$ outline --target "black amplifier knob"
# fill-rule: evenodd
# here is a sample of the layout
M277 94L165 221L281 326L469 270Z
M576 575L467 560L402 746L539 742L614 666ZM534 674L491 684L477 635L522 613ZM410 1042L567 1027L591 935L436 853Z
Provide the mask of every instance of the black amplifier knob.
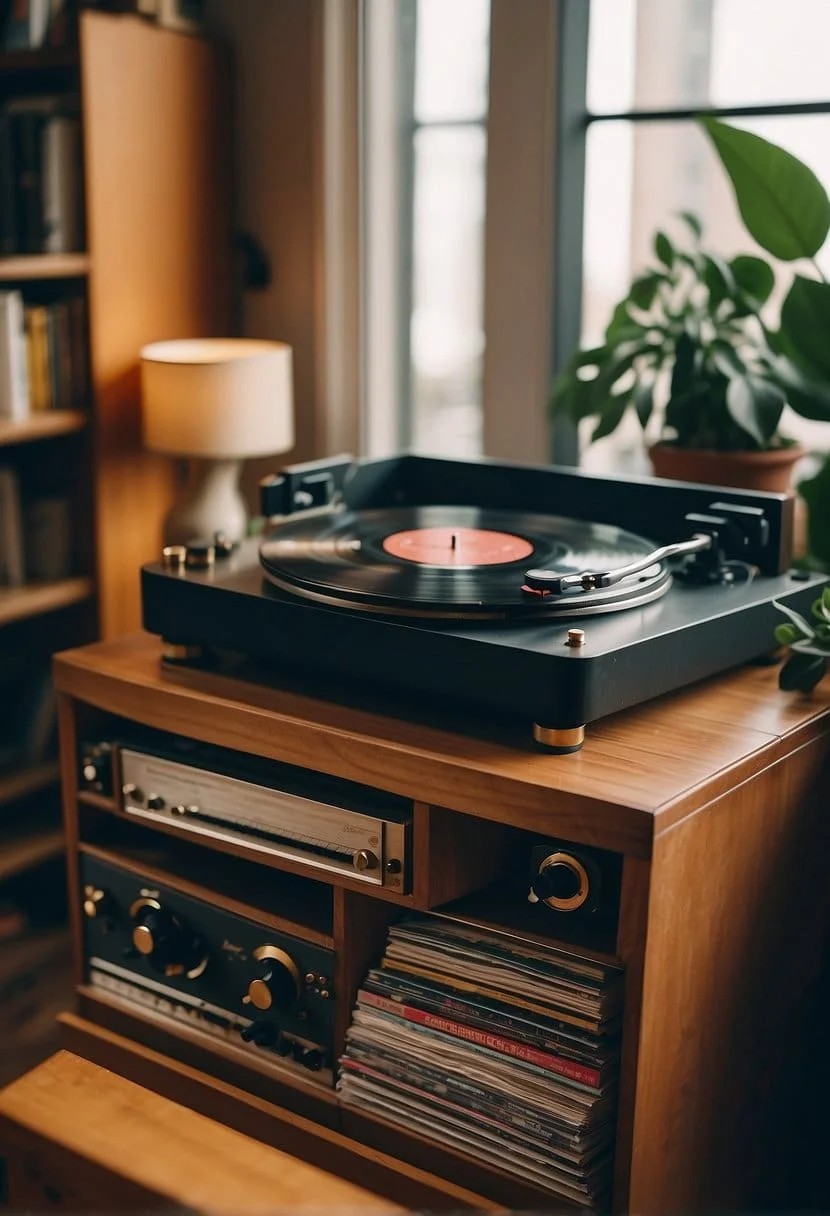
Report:
M573 912L594 907L596 901L588 868L578 856L564 851L556 851L545 856L538 864L537 872L532 879L528 900L532 903L542 902L556 911Z
M264 1047L272 1046L277 1042L279 1030L273 1023L262 1020L257 1020L241 1030L240 1034L243 1041L252 1043L257 1046Z
M254 957L259 965L257 974L249 983L243 1003L250 1004L263 1012L272 1009L285 1010L290 1009L296 1002L302 990L301 974L297 965L291 956L279 947L272 945L263 945L254 950Z
M141 898L133 904L130 911L134 924L132 935L133 946L138 953L146 958L153 968L168 977L183 975L190 979L195 979L204 972L208 962L204 941L178 917L164 908L153 898Z

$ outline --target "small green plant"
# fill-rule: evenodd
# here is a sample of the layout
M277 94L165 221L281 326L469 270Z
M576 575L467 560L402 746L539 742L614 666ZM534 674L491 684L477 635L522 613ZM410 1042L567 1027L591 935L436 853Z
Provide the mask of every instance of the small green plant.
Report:
M830 587L824 587L821 596L811 605L811 622L784 604L775 604L789 620L776 626L775 635L779 643L790 647L790 653L779 674L779 685L782 689L808 691L815 687L825 675L830 654Z

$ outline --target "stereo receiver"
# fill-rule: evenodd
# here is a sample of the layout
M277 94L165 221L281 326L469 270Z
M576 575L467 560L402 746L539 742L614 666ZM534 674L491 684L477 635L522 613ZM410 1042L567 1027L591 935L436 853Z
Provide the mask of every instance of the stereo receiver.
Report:
M122 811L131 817L167 822L195 835L245 844L251 850L301 862L310 867L344 875L403 894L411 888L411 801L356 783L177 737L153 733L139 739L123 739L112 744ZM81 778L84 785L87 771L98 785L102 782L86 748L82 759Z
M322 1083L333 1084L332 1059L336 1004L334 952L290 934L267 927L183 893L166 884L163 889L140 874L85 854L81 859L81 882L83 894L85 967L88 984L141 1016L184 1024L202 1034L254 1052L275 1065L317 1075Z

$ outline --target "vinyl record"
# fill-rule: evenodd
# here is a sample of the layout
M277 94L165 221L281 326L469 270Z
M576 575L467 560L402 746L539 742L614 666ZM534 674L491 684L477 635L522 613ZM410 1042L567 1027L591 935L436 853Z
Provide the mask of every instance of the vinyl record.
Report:
M392 615L492 619L518 616L577 615L622 609L662 596L671 581L667 567L661 562L633 577L609 588L561 595L529 595L523 588L527 569L551 569L563 574L614 569L647 555L655 547L651 542L615 527L581 522L565 518L458 506L425 506L299 517L279 525L260 545L260 561L269 580L285 591L322 602Z

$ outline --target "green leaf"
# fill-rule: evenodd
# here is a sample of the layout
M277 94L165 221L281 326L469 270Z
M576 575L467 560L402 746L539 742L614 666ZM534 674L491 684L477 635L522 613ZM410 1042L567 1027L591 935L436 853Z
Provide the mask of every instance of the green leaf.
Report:
M694 368L695 344L685 331L678 339L676 346L675 362L673 367L670 391L670 398L680 397L691 384Z
M807 543L810 556L826 567L830 562L830 458L825 457L816 475L799 483L798 490L807 505Z
M612 346L619 342L634 338L644 332L643 327L628 314L628 298L620 302L615 308L610 321L605 331L605 340L607 345Z
M746 374L746 365L734 347L728 341L716 340L709 345L708 354L712 364L727 380Z
M702 277L710 296L711 305L715 306L722 300L735 294L736 284L728 263L715 255L704 253L703 258Z
M778 600L774 600L773 602L776 609L784 614L799 631L803 638L810 638L814 634L811 626L806 619L793 609Z
M687 211L681 211L678 216L684 221L691 231L696 239L700 240L702 236L702 224L698 217L692 213Z
M762 305L768 298L774 286L775 276L773 269L767 262L758 257L747 255L739 255L731 260L730 267L735 281L739 290L752 298L757 305Z
M646 310L652 305L663 276L653 272L638 277L632 282L629 294L629 300L638 308Z
M604 410L600 420L591 435L591 443L612 433L620 423L630 400L630 393L626 392L609 398L607 406Z
M787 623L776 625L774 632L775 638L780 644L789 646L800 640L802 636L795 626Z
M830 200L825 189L812 171L797 158L763 138L710 117L704 117L700 120L732 182L739 211L748 231L761 246L775 257L788 261L803 257L813 257L823 245L830 229Z
M752 376L733 377L728 386L726 396L727 409L734 422L755 440L760 448L766 448L778 425L785 402L783 394L778 388Z
M662 231L657 231L654 238L654 250L657 257L666 267L670 268L673 266L675 258L675 250L669 238Z
M813 372L826 379L830 377L830 292L830 284L796 276L782 306L780 320L781 330L798 362L803 363Z
M783 356L775 356L769 361L770 375L785 393L789 405L799 415L808 419L826 422L830 421L830 386L807 376L789 359Z
M648 383L642 383L637 386L634 396L635 409L642 428L645 430L653 411L654 403L654 385L652 381Z
M826 673L827 659L807 654L792 654L784 664L779 674L779 687L785 691L811 691L820 681Z

